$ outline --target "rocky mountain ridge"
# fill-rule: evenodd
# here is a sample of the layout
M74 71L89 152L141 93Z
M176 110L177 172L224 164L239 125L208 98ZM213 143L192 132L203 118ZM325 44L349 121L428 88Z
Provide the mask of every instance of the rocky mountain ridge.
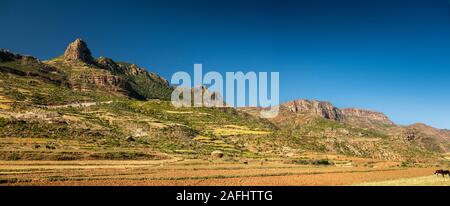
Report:
M299 99L281 104L280 105L279 115L269 120L284 131L289 131L287 135L295 136L315 143L309 145L323 145L328 151L342 153L348 152L360 155L367 153L378 158L396 159L403 155L397 153L405 148L416 146L422 149L442 153L450 152L450 134L445 130L440 130L421 124L406 126L395 125L385 114L378 112L364 109L350 108L339 109L329 102L313 100ZM240 110L255 116L259 115L260 108L241 108ZM386 145L392 148L386 150Z
M288 108L286 109L294 114L300 114L316 116L321 117L327 119L338 121L349 121L356 122L356 121L372 123L376 123L388 125L392 125L394 124L385 114L378 112L364 109L352 108L348 108L340 109L334 106L329 102L313 100L300 99L296 100L282 104L281 103L281 107Z
M83 91L101 90L109 92L113 92L137 99L169 99L173 89L165 79L160 76L134 64L122 63L118 63L109 58L103 57L96 59L92 57L91 52L86 43L81 39L77 39L68 45L63 56L46 61L41 61L34 57L17 54L4 50L0 50L0 62L11 62L11 64L18 63L22 67L11 66L9 67L3 66L2 71L7 72L48 78L50 76L62 84L74 90ZM38 70L30 69L38 67Z
M208 154L213 150L219 149L230 155L285 155L293 153L313 152L395 160L408 160L419 161L424 158L433 158L450 151L450 132L418 124L405 127L396 125L385 115L378 112L355 108L341 109L328 102L302 99L280 104L280 114L272 119L263 119L259 118L261 108L241 108L237 109L225 107L217 108L174 108L168 100L172 91L167 80L134 64L119 62L107 57L94 58L85 42L80 38L69 44L63 56L46 61L41 61L33 57L0 50L0 137L26 137L66 139L80 141L84 144L96 143L98 147L109 149L142 147L145 151L149 148L170 153L186 152ZM25 153L32 150L40 154L31 144L23 148ZM192 89L206 94L207 88L201 87Z

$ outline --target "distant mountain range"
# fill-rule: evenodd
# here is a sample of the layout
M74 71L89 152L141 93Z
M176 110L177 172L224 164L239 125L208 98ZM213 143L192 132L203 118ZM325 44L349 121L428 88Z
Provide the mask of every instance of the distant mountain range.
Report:
M68 45L64 55L44 62L33 57L0 50L0 140L0 159L11 159L13 154L20 159L54 159L117 158L121 159L149 158L151 152L204 156L217 149L231 156L290 156L310 152L418 162L439 159L444 154L450 152L450 131L437 129L423 124L404 126L395 125L385 114L362 109L341 109L334 107L331 103L312 100L296 100L280 105L280 114L272 119L262 119L257 116L262 108L174 108L169 101L173 89L164 78L134 64L119 62L105 57L93 58L85 41L78 39ZM28 143L9 138L32 138ZM122 155L107 155L111 150L120 151ZM45 144L50 151L43 149L39 144Z

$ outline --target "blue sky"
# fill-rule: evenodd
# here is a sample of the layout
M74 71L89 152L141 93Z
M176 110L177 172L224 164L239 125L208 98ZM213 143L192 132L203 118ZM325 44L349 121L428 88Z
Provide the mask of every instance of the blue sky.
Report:
M106 56L118 60L136 63L169 79L174 71L193 71L193 63L202 63L204 71L280 71L280 98L282 102L299 98L327 100L339 107L360 107L384 112L395 122L401 124L423 122L439 128L450 128L450 21L450 6L448 0L330 0L290 1L246 0L140 1L52 1L40 0L20 1L0 0L0 18L2 22L0 37L0 47L46 59L62 54L67 44L79 36L86 40L95 56Z

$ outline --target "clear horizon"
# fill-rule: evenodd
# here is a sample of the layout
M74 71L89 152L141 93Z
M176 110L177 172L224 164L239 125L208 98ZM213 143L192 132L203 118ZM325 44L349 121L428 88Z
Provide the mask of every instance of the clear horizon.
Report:
M204 72L213 71L225 72L252 71L280 72L280 103L296 99L310 99L328 101L338 108L354 107L382 112L397 124L407 125L419 122L442 129L450 129L450 96L446 89L450 87L450 6L448 0L421 1L407 0L387 1L368 1L345 0L337 2L329 0L300 1L210 1L196 0L191 2L171 0L167 1L128 1L124 3L103 1L91 2L34 1L22 2L0 0L0 17L6 20L3 26L4 30L0 36L0 47L19 53L31 55L45 60L62 55L67 44L79 37L86 41L95 57L104 56L120 61L135 63L168 79L177 71L193 72L193 64L203 63Z

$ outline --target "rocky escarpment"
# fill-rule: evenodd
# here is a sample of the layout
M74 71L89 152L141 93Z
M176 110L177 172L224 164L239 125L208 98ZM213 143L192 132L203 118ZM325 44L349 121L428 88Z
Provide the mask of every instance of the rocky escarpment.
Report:
M394 124L385 114L378 112L362 109L352 108L348 108L346 109L341 109L340 111L342 119L347 121L358 122L366 122L382 124L387 125L394 125Z
M94 63L94 60L89 49L86 44L83 40L78 38L73 42L69 44L65 51L64 56L63 56L65 61L77 61L86 63L90 64Z
M293 113L297 113L302 114L317 116L328 119L334 120L338 120L342 117L341 116L339 109L330 104L332 103L313 100L306 100L303 99L299 100L294 100L294 101L283 104L282 106L286 108Z
M393 125L394 124L387 116L382 113L368 110L352 108L346 109L341 109L337 108L330 103L321 101L313 100L306 100L302 99L289 102L281 105L289 111L294 114L300 114L312 116L316 116L331 120L340 121L352 122L361 124L365 123L372 124Z
M93 86L97 87L101 87L103 89L111 91L120 91L128 89L129 85L127 83L123 78L113 75L105 74L101 75L80 74L80 75L71 77L71 87L76 90L88 90L93 88L89 88Z

